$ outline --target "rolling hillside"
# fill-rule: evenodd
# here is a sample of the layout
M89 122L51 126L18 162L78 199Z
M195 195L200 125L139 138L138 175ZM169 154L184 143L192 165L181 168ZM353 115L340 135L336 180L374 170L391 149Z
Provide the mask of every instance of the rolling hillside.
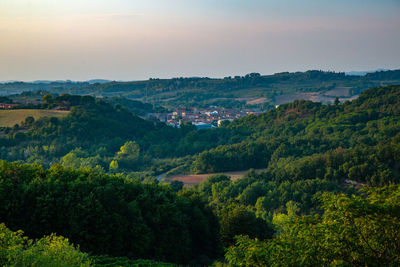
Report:
M59 110L53 110L33 109L15 109L11 110L0 110L0 127L11 127L15 125L16 124L20 124L23 120L24 122L25 118L30 116L34 118L36 120L43 117L61 117L66 115L70 112L69 111Z
M350 100L368 88L400 83L400 70L379 71L361 76L348 75L342 73L311 70L304 72L297 72L291 73L287 72L270 75L261 75L257 73L252 73L242 76L226 77L221 79L204 77L198 77L163 79L155 78L143 81L95 83L49 83L43 84L19 82L0 84L0 95L18 94L24 91L33 91L44 90L51 93L60 94L88 95L102 97L124 97L167 108L188 107L207 107L211 105L219 106L228 108L233 107L241 108L247 106L257 107L266 110L281 104L287 103L297 100L308 100L326 103L332 103L337 96L343 101Z

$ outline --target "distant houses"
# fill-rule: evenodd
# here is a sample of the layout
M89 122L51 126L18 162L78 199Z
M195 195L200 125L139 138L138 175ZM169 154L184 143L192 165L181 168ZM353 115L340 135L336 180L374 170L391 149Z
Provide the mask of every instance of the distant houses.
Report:
M19 104L12 104L4 103L0 103L0 109L9 109L19 106Z
M180 125L186 122L190 122L198 128L196 129L209 129L215 127L220 127L223 121L231 121L235 119L240 118L247 115L258 115L263 112L246 109L237 109L233 108L229 109L225 108L212 106L208 108L197 108L177 109L172 112L168 113L151 113L147 116L154 118L171 126L176 127L180 127Z

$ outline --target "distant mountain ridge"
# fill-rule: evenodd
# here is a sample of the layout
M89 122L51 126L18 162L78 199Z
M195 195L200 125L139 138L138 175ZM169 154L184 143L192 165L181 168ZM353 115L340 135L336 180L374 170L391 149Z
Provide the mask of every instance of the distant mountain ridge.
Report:
M191 107L205 108L211 106L216 106L228 108L257 108L261 110L267 110L277 105L299 100L310 100L315 102L332 103L337 96L342 101L352 100L363 91L369 88L378 86L400 84L400 70L377 71L363 75L349 75L344 72L338 72L315 70L311 70L304 72L286 72L269 75L262 75L258 73L250 73L243 76L230 76L222 78L213 78L203 77L160 79L156 78L140 81L130 81L126 82L101 80L97 79L84 82L74 82L66 81L46 83L30 83L20 82L0 84L0 95L8 95L17 94L27 91L45 90L52 94L90 95L97 97L123 97L133 100L149 103L171 109Z
M101 79L93 79L85 81L80 81L62 80L37 80L28 82L24 82L16 80L14 80L0 81L0 84L15 83L23 83L42 84L61 83L87 83L92 84L99 83L101 84L110 82L113 80Z
M389 69L381 68L379 68L375 70L365 71L353 71L345 72L346 75L351 76L364 76L368 74L369 73L379 72L384 71L389 71Z
M95 79L85 80L77 81L79 80L73 81L68 79L66 80L38 80L30 81L10 80L0 81L0 84L11 83L21 82L26 83L31 83L36 84L41 83L45 84L56 83L87 83L91 84L100 83L100 84L112 82L135 82L132 80L119 80L99 79ZM344 71L345 75L352 76L364 76L369 73L379 72L386 71L394 71L397 69L378 68L373 70L357 71L349 71L345 72ZM192 76L190 77L183 77L186 79L199 79L206 78L208 77ZM282 73L275 73L271 75L275 75L280 74ZM281 72L284 73L289 73L287 72ZM262 75L265 76L270 76L268 75ZM298 72L293 72L296 73L300 73ZM152 79L151 77L150 80ZM154 78L157 79L159 78ZM170 78L173 79L175 78Z

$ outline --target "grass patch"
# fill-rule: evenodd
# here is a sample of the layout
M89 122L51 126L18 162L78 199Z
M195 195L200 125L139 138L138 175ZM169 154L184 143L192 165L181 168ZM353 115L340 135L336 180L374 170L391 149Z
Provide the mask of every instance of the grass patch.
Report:
M31 109L13 109L11 110L0 110L0 126L5 127L11 127L15 125L16 124L20 124L23 120L24 122L25 118L31 116L36 120L42 117L61 117L67 115L70 111L56 110Z

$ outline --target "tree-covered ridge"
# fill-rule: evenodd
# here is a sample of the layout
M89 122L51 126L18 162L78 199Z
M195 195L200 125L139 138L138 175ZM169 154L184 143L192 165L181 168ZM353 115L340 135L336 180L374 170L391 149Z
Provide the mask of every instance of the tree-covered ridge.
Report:
M362 93L358 99L353 101L335 105L324 105L307 101L298 101L278 107L259 116L249 116L232 122L227 128L232 137L240 141L234 144L219 146L214 149L200 153L192 165L193 171L202 172L213 172L254 168L267 168L267 174L282 180L286 179L297 180L302 177L334 180L339 182L348 179L375 185L399 180L399 166L397 165L400 137L398 130L400 126L400 86L388 86L368 90Z
M263 98L257 106L263 109L273 108L275 104L286 103L299 98L295 93L316 92L326 93L330 91L339 97L347 97L357 95L364 90L382 85L396 84L400 83L400 70L382 71L368 74L364 76L351 76L340 73L311 70L311 71L290 73L286 72L269 75L261 75L257 73L252 73L242 76L226 77L222 79L194 77L190 78L152 79L143 81L99 83L91 84L84 82L27 83L20 82L0 84L0 90L5 91L9 94L21 93L23 91L46 90L52 93L60 94L64 93L108 97L117 97L121 96L154 104L158 106L176 107L205 107L211 105L215 105L227 107L243 107L255 104L247 104L246 98ZM333 101L334 97L329 93L322 98L329 102ZM292 95L289 100L281 99L284 95Z
M400 170L400 86L385 86L364 91L355 101L328 105L303 100L282 105L259 116L249 116L217 129L198 131L188 123L179 129L140 119L125 109L88 96L74 96L44 97L48 108L70 109L70 115L60 119L49 118L37 120L28 119L18 127L14 127L1 137L2 157L40 163L48 161L45 166L0 162L0 218L12 231L21 229L31 238L41 238L52 233L66 237L83 251L92 253L95 264L146 264L150 262L141 259L159 260L181 264L208 264L223 257L223 248L229 249L225 259L230 265L249 266L326 265L330 264L346 266L375 265L380 261L387 265L397 261L399 188ZM176 182L166 185L159 185L148 179L140 181L139 174L133 170L150 169L154 174L177 167L199 172L241 169L262 168L262 172L250 171L241 179L233 180L224 175L216 175L191 188L182 188L183 184Z
M63 95L56 97L45 95L44 99L45 103L40 105L40 108L70 110L67 116L60 118L41 118L36 121L31 117L26 118L22 123L11 128L0 129L0 158L8 160L42 164L46 166L56 163L61 163L66 166L77 168L82 167L98 167L110 172L135 171L148 171L153 176L176 167L188 158L176 159L171 159L195 154L224 143L227 135L227 130L197 132L196 127L190 124L185 124L178 129L159 122L145 120L140 118L118 104L113 105L101 99L97 99L89 96ZM133 157L125 153L119 154L120 149L130 142L134 142L138 146L139 152L138 156Z
M0 144L3 148L1 152L1 158L11 160L22 160L26 162L37 162L48 166L52 162L60 162L61 158L70 152L79 150L90 163L89 166L94 167L98 165L107 169L111 160L104 161L104 157L112 157L126 141L140 140L143 148L152 143L156 136L162 137L156 142L160 143L169 138L173 139L178 130L164 124L143 120L122 107L115 107L104 101L88 96L78 96L64 95L54 98L47 94L45 98L47 108L67 109L71 112L63 118L43 118L36 121L29 118L20 125L13 128L4 129L5 136L0 137Z
M70 109L70 114L64 118L45 118L35 121L28 117L20 126L4 129L0 137L0 157L10 161L17 160L49 166L53 163L59 163L71 167L98 167L109 172L140 172L146 175L156 175L173 169L189 171L190 164L192 172L214 172L238 170L253 168L273 168L306 156L310 157L317 154L338 153L345 156L338 164L345 164L347 160L346 155L360 154L364 159L351 160L355 165L366 164L367 154L386 148L386 158L378 157L368 159L368 166L378 166L381 171L393 173L396 178L398 169L388 157L393 154L398 141L399 115L399 86L388 86L368 90L362 93L358 99L341 104L325 105L308 101L297 101L277 107L259 116L250 116L234 121L225 127L198 132L193 125L187 124L178 129L157 122L143 120L117 104L115 107L105 101L88 96L77 96L65 95L53 98L45 97L47 108ZM380 175L374 178L368 177L355 180L380 184L389 181ZM138 152L131 155L119 151L130 142L134 142ZM359 171L353 170L348 178L354 181L354 176L360 176L364 167L360 166ZM343 166L345 174L353 166ZM335 167L329 164L325 167ZM317 178L324 178L325 174Z
M192 261L208 262L219 254L218 222L216 217L203 201L191 195L177 197L168 187L151 184L143 184L136 180L132 180L125 177L107 175L93 170L78 170L66 169L56 164L47 170L35 165L23 165L0 161L0 218L12 229L22 229L29 237L36 238L54 233L67 237L75 244L79 244L82 250L97 255L126 256L134 259L139 258L155 259L179 263L188 263Z
M312 70L305 72L288 73L288 72L271 75L261 75L257 73L251 73L244 76L226 77L224 79L196 78L150 79L146 81L126 82L113 82L102 84L94 84L84 88L80 88L70 93L81 94L86 93L98 95L109 96L120 94L132 98L139 98L156 103L162 103L172 105L189 105L210 104L217 99L223 97L230 99L232 101L239 97L249 97L253 96L266 97L274 102L274 98L279 95L297 92L301 92L324 91L337 88L347 87L351 87L350 95L355 95L368 88L380 85L382 81L386 84L392 84L400 81L400 70L379 72L362 77L358 76L348 76L343 73L328 72Z

